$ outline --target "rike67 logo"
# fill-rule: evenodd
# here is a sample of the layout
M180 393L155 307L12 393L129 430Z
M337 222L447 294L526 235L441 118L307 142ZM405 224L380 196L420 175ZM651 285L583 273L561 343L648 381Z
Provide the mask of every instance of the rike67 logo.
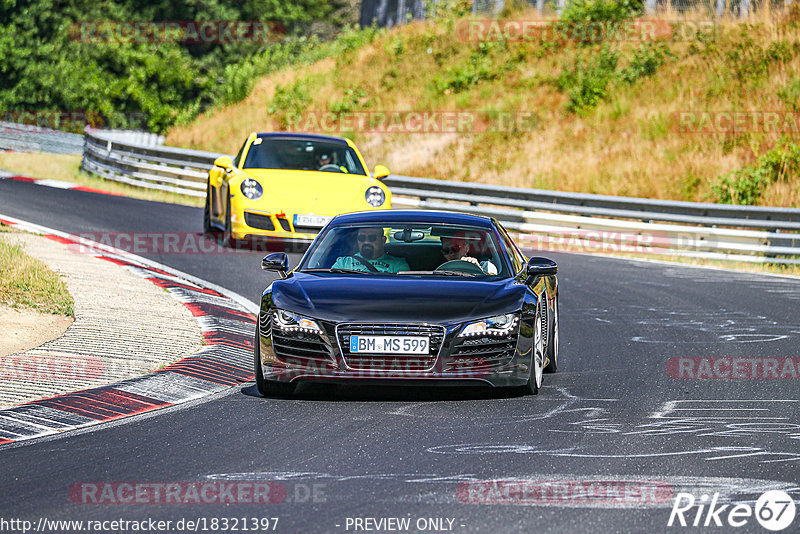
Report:
M719 493L715 493L709 502L708 495L702 495L698 500L690 493L678 493L675 498L667 525L671 526L712 527L743 527L754 517L763 528L772 531L782 531L791 525L796 515L796 505L790 495L783 491L773 490L766 492L759 497L754 506L746 503L732 504L719 504Z

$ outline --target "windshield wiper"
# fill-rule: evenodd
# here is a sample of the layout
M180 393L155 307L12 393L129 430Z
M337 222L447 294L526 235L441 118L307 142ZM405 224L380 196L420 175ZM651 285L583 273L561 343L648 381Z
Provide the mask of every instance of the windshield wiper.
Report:
M477 274L458 271L448 270L435 270L430 273L435 275L456 276L460 276L473 277L478 276Z

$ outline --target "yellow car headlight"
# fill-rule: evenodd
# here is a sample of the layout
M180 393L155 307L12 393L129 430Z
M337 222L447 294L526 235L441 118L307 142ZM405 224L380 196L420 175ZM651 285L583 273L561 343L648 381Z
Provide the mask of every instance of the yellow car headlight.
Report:
M386 196L382 188L375 186L371 186L366 190L365 195L366 202L372 207L378 208L385 203Z
M260 198L263 194L263 189L259 182L251 178L246 178L241 184L240 188L243 195L249 199L256 200Z

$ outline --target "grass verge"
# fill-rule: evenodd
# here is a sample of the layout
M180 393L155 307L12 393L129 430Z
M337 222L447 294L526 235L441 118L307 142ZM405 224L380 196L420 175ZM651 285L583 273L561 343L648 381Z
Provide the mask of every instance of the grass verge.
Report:
M13 244L0 237L0 303L15 308L24 308L31 309L41 312L61 315L74 316L74 302L63 281L57 274L46 267L44 263L26 254L20 244ZM0 223L0 235L14 232L14 230Z
M168 192L144 189L90 175L80 169L81 155L69 155L38 153L0 152L0 168L21 176L36 178L51 179L71 182L84 186L139 199L199 207L203 205L204 199L186 196Z

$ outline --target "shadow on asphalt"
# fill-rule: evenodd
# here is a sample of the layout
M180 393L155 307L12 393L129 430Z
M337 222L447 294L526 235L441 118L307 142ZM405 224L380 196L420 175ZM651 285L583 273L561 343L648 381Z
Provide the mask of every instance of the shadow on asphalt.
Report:
M437 387L429 386L384 386L317 384L305 383L299 385L292 396L284 397L272 396L268 400L295 400L323 402L424 402L481 400L514 398L522 396L520 388L496 388L485 386L466 387L444 386ZM253 384L241 388L241 393L246 396L263 398Z

